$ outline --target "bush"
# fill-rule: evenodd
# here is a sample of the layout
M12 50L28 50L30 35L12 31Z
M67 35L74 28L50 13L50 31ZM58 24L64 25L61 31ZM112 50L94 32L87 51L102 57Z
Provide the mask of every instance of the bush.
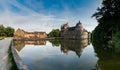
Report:
M14 34L14 28L10 27L6 27L6 28L2 25L0 25L0 37L12 37Z
M60 37L60 30L58 29L53 29L48 35L48 37Z

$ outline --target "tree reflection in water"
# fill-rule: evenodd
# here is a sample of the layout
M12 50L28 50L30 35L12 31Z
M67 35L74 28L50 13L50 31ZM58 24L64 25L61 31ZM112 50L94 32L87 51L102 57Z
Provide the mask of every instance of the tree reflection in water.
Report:
M60 45L60 49L63 53L68 54L69 51L71 51L75 52L78 57L80 57L81 54L84 48L90 44L90 41L88 39L80 40L68 40L64 39L66 40L62 39L64 40L49 40L50 43L51 41L53 48L54 46L59 47ZM39 40L33 41L27 41L23 40L25 41L21 40L23 41L17 40L14 41L14 46L19 52L23 49L26 44L35 45L46 45L46 40L41 40L37 41Z
M106 43L102 43L94 42L92 43L95 51L96 55L99 59L96 64L95 68L92 70L119 70L120 69L119 65L120 67L120 54L115 52L115 47L108 47L110 46Z
M116 53L116 51L114 47L109 47L108 44L104 43L104 44L102 43L92 42L93 47L96 54L96 56L98 59L98 60L95 66L90 70L118 70L120 69L119 65L120 67L120 60L119 62L120 56L120 54L118 53ZM52 43L53 48L56 47L60 47L60 49L63 53L68 54L69 54L70 51L76 52L74 53L79 57L80 57L82 53L84 48L91 43L89 41L88 39L80 40L66 40L62 39L64 40L51 40L48 42ZM39 41L14 41L14 46L19 52L23 49L26 44L30 44L31 46L31 44L36 45L46 45L47 40L46 42L46 40L43 40ZM91 56L90 54L89 58ZM94 61L93 59L92 61Z

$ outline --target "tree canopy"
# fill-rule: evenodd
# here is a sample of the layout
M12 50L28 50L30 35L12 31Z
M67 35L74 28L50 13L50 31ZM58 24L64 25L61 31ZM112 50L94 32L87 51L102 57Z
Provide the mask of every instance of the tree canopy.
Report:
M120 19L120 0L103 0L101 9L99 6L96 13L92 15L95 16L98 21L105 19L105 20L108 19L117 19L115 20Z
M94 15L93 13L93 17L96 17L97 21L98 19L99 25L97 26L101 26L104 30L105 31L108 33L112 32L116 32L116 31L120 30L119 25L120 27L120 0L103 0L102 5L102 7L97 9L97 11Z
M119 29L120 25L120 0L103 0L102 4L103 5L96 10L98 11L94 13L92 17L94 17L98 20L99 24L98 25L93 32L94 36L95 37L99 37L97 38L103 39L107 37L112 38L113 34L119 31L120 31L120 27Z
M102 5L101 7L98 7L97 11L91 16L96 18L98 22L98 26L93 30L91 38L93 39L91 40L93 45L95 48L98 47L99 47L100 50L101 48L103 52L104 50L108 52L110 52L106 50L111 50L117 52L119 52L120 54L120 41L119 43L120 39L120 0L103 0Z
M60 30L58 29L53 29L48 35L48 37L60 37Z
M8 37L12 37L13 35L15 30L13 29L15 28L9 27L5 27L2 25L0 25L0 36Z

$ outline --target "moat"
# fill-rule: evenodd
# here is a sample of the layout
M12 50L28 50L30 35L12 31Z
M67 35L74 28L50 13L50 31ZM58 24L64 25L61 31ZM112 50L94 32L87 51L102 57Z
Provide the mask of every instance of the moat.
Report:
M14 41L14 46L16 49L20 57L24 63L28 68L30 70L99 70L108 70L119 69L120 61L119 62L120 55L112 53L113 54L109 53L112 51L104 51L100 48L94 47L92 45L88 39L83 39L85 40L52 40L48 41L44 40L30 41ZM100 51L102 50L103 52Z

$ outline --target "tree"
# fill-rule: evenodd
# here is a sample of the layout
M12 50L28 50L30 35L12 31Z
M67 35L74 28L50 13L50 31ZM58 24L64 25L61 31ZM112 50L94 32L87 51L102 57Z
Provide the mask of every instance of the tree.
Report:
M95 37L95 35L98 36L96 35L100 36L97 38L99 38L103 39L107 37L111 37L112 39L113 34L119 31L120 31L120 27L119 29L120 25L120 0L103 0L101 9L100 7L98 8L96 13L92 15L94 16L91 17L96 17L96 19L97 19L99 23L97 27L95 28L93 36L94 35Z
M48 37L60 37L60 30L58 29L53 29L48 35Z
M0 25L0 36L5 36L7 34L4 33L5 29L6 28L2 25Z
M0 36L3 37L1 36L6 37L12 37L14 33L14 29L11 27L6 27L6 28L2 25L0 25Z
M103 0L102 5L102 7L97 9L97 11L94 15L93 13L93 17L97 17L96 18L100 23L100 20L106 19L110 19L111 18L115 20L115 19L119 19L120 17L120 0Z
M7 36L8 37L12 37L14 33L14 29L11 27L7 27L5 30L5 32Z

